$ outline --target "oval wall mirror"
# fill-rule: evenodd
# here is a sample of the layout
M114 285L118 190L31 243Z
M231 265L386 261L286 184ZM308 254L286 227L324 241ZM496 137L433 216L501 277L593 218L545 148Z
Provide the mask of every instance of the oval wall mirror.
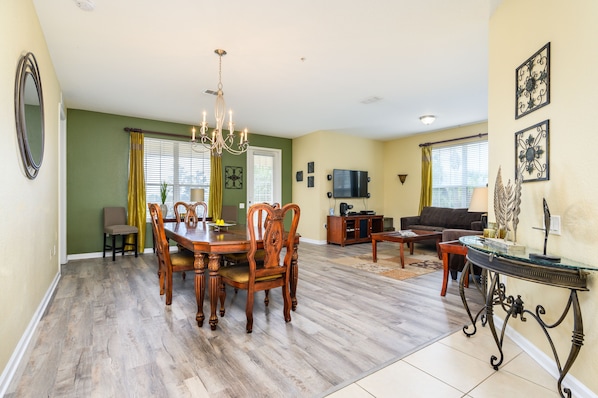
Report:
M44 113L42 89L38 66L34 54L29 52L20 58L17 69L15 84L15 113L17 134L20 152L26 174L28 178L32 179L36 178L42 163L44 151L44 141L45 137L44 126Z

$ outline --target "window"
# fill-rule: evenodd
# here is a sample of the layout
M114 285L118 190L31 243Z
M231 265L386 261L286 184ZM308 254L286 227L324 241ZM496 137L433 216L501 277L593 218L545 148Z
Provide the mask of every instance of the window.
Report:
M488 141L481 141L459 145L432 149L432 206L456 208L468 208L474 187L486 186L488 181Z
M169 206L169 215L173 214L172 206L178 201L190 201L190 188L203 188L205 192L205 202L209 197L210 174L211 168L209 152L199 153L192 150L189 142L150 138L145 137L144 142L144 158L146 193L146 203L161 203L160 184L165 181L168 185L168 193L166 202Z

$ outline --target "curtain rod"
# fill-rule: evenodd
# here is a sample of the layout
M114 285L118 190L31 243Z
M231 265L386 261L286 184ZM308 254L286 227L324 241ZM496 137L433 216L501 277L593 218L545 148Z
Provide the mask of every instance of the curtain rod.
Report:
M451 142L456 141L469 139L474 138L481 138L488 135L488 133L479 133L479 134L463 137L457 138L438 141L434 142L430 142L419 144L419 147L423 147L430 146L436 144Z
M160 132L151 131L135 128L124 127L124 131L125 131L129 133L131 132L135 132L139 133L157 135L164 136L181 138L185 138L190 139L190 137L186 135L170 133Z

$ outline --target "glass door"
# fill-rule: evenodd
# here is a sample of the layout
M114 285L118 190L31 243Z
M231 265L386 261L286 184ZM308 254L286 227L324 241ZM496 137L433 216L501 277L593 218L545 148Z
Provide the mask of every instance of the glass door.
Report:
M282 198L281 167L281 150L277 149L256 147L249 147L247 153L247 202L249 207L255 203L260 203L264 202L271 203L281 203Z

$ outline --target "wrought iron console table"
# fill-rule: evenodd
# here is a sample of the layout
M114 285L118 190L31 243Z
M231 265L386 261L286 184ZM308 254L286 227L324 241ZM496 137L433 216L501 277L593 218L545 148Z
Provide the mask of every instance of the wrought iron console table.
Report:
M514 253L487 245L483 237L476 236L465 236L458 240L468 248L467 261L460 280L460 294L465 308L472 323L472 332L469 325L464 326L463 331L468 337L476 333L478 320L484 325L488 324L499 351L499 356L491 355L490 363L497 371L504 358L502 347L505 331L509 319L519 316L522 323L527 320L526 315L530 316L538 322L547 338L552 350L559 373L557 384L559 394L563 397L571 397L571 389L562 387L562 382L579 354L584 339L582 316L577 291L588 291L587 284L588 270L598 271L598 267L578 263L566 260L557 263L539 259L529 259L529 252ZM520 295L507 295L505 284L500 281L500 275L503 275L550 286L569 289L570 293L568 301L560 317L553 323L547 323L543 318L547 310L541 305L537 305L534 312L526 309ZM573 315L572 343L566 362L562 367L549 330L559 326L571 310ZM482 274L479 282L474 279L475 288L485 297L485 305L473 316L465 299L464 277L473 272L472 265L476 265L482 268ZM494 306L500 306L506 314L499 338L493 319Z

